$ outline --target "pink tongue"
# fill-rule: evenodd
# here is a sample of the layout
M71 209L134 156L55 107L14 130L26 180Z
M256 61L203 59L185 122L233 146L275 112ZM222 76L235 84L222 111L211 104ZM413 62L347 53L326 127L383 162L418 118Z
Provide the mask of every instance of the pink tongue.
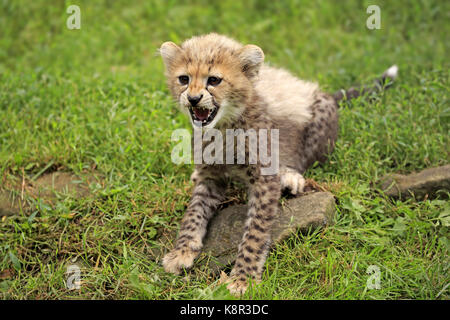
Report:
M209 110L207 109L194 108L193 111L195 115L198 119L202 121L208 118L209 112Z

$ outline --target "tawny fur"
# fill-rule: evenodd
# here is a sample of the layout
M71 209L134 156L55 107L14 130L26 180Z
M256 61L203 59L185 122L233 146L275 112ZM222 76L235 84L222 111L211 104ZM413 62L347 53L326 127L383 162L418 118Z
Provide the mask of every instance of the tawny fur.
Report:
M320 91L317 84L300 80L284 70L265 65L263 51L255 45L244 45L215 33L186 40L181 46L168 42L162 45L160 51L166 67L166 75L170 91L182 110L188 115L194 125L194 120L188 110L192 107L188 97L203 96L194 108L213 110L218 107L217 116L201 130L214 128L224 131L228 129L279 129L279 153L280 169L277 174L262 175L262 163L248 164L248 144L245 145L246 164L227 164L197 165L192 177L194 184L193 194L185 215L182 220L174 249L163 258L163 265L168 272L177 273L192 266L201 249L208 222L224 199L223 197L229 177L244 181L248 187L249 199L248 217L229 286L230 291L237 294L245 293L248 277L260 280L270 241L270 228L279 211L279 200L282 190L286 189L295 194L302 193L304 185L303 173L314 161L323 161L333 149L337 134L337 103L331 96ZM209 85L208 76L222 79L219 85ZM189 76L189 83L181 84L179 76Z

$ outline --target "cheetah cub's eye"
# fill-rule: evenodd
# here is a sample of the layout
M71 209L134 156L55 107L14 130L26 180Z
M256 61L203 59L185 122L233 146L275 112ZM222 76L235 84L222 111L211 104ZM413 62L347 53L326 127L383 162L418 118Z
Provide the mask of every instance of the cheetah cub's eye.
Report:
M222 79L215 77L214 78L213 76L208 78L208 85L217 86L222 80Z
M181 85L187 85L189 82L189 77L185 75L181 75L183 76L179 76L178 79Z

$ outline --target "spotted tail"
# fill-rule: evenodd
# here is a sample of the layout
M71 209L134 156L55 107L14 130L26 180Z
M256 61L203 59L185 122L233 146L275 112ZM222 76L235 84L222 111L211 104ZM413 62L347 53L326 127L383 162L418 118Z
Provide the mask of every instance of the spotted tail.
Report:
M342 100L348 100L356 98L359 96L369 94L378 93L388 88L392 85L398 74L398 69L397 65L393 65L384 72L381 77L377 78L372 86L362 87L352 87L346 90L342 89L338 91L333 94L334 99L339 103Z

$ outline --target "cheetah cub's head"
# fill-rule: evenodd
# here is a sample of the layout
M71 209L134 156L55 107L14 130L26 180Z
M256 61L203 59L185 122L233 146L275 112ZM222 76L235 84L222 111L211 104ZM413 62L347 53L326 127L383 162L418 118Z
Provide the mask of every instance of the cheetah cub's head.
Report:
M193 125L209 128L218 127L223 127L239 118L252 96L254 89L253 83L264 60L264 53L260 48L254 45L243 45L227 37L215 33L196 37L187 40L179 46L172 42L164 42L159 50L166 68L166 74L169 88L173 96L179 104L181 110L189 116Z

